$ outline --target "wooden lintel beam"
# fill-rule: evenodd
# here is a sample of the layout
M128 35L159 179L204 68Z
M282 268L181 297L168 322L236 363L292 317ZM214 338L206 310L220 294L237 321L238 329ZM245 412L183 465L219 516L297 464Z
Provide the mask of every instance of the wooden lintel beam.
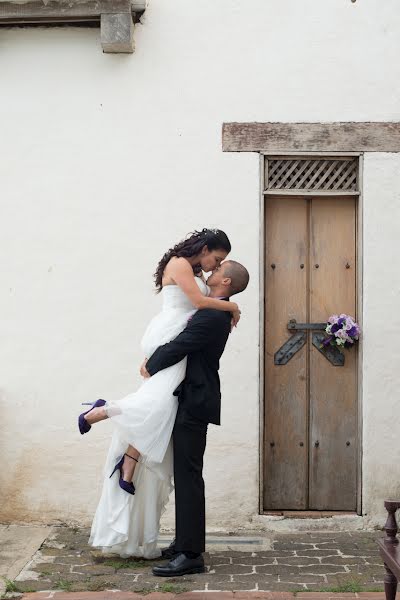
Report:
M57 0L51 0L45 3L41 0L34 0L23 3L19 3L11 1L0 1L0 24L39 23L93 21L100 21L103 14L130 14L133 12L144 12L146 5L145 0L77 0L73 1Z
M297 151L306 152L400 152L400 122L344 122L322 123L280 123L276 122L264 123L233 123L223 123L222 140L223 152L263 152L280 153Z
M143 12L146 6L146 0L51 0L46 3L42 0L34 0L23 3L0 0L0 25L43 23L54 23L99 22L101 29L101 42L104 53L132 53L134 49L133 33L134 27L132 13Z

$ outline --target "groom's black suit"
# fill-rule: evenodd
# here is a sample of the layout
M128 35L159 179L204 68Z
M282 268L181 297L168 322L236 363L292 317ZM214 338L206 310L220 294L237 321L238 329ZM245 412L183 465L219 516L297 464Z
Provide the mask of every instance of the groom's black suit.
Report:
M231 313L209 309L204 309L198 311L189 322L185 330L172 341L158 348L147 362L146 368L150 376L188 357L185 379L175 392L178 397L179 405L173 433L174 451L174 470L176 509L176 530L175 551L180 552L191 552L199 554L205 551L205 512L204 483L202 475L203 461L208 423L220 424L220 401L219 360L223 352L230 332L231 320Z

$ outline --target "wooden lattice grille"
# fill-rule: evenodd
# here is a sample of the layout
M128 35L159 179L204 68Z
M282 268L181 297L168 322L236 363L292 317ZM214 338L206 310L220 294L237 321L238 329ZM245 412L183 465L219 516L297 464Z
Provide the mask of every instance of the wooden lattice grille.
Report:
M266 163L266 175L265 179L267 191L278 190L339 192L347 191L352 192L358 192L358 157L338 158L290 158L267 158Z

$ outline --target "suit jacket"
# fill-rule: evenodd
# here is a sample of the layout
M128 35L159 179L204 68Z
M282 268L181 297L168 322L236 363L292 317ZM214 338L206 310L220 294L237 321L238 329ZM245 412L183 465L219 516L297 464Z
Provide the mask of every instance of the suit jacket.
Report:
M172 341L158 348L147 362L146 368L150 375L177 363L187 356L186 377L174 393L190 414L200 420L206 423L220 424L220 413L221 403L220 382L218 373L219 367L219 360L223 352L230 332L231 322L231 313L212 309L204 309L198 311L188 323L187 327Z

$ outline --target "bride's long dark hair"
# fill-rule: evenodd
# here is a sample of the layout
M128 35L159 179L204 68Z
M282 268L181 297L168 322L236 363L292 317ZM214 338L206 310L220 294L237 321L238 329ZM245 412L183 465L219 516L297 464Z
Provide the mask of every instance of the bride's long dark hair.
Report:
M183 257L190 258L200 253L205 245L209 251L216 250L222 250L228 253L231 251L231 244L226 234L221 230L204 228L203 230L190 233L186 238L167 251L161 259L154 274L155 284L158 293L162 288L162 279L163 273L167 264L172 257ZM193 266L194 275L199 275L201 272L201 266L198 264Z

